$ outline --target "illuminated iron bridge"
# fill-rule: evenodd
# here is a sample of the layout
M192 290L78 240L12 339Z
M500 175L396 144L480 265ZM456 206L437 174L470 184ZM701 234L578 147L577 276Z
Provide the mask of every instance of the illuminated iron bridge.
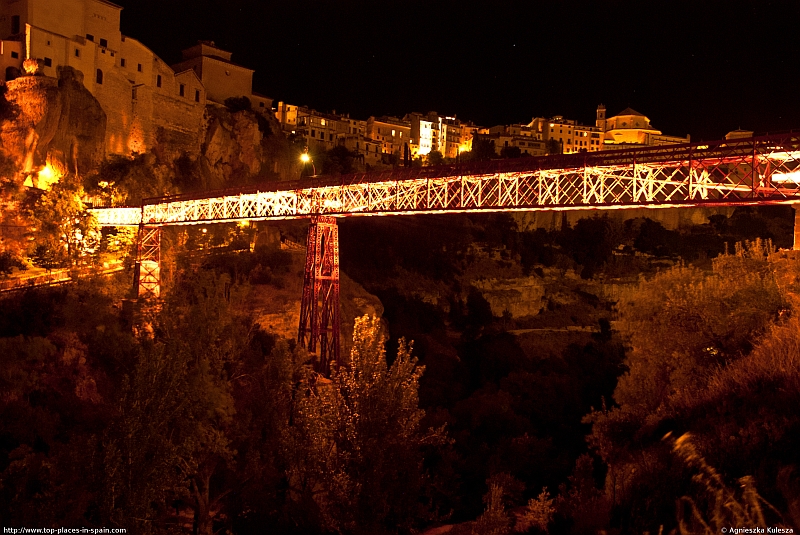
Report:
M793 133L752 138L687 144L417 168L331 177L320 176L292 182L272 182L259 186L146 199L140 207L92 208L92 212L101 226L136 226L140 227L136 279L140 298L160 296L160 230L162 226L305 218L310 218L303 296L298 340L313 353L320 347L319 369L326 371L339 360L338 251L337 217L403 215L444 213L532 211L758 205L800 203L800 134Z

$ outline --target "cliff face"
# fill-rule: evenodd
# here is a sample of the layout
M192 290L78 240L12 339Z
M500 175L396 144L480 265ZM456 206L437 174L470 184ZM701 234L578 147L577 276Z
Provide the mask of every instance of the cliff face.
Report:
M8 82L7 100L20 111L15 120L4 123L0 132L0 141L7 156L12 159L21 179L48 164L60 174L70 173L83 174L97 168L105 156L104 144L105 140L106 115L97 101L83 85L81 73L69 67L59 68L59 79L37 76L24 76ZM33 180L39 180L34 173Z
M41 76L24 76L8 82L7 100L20 111L15 119L4 123L0 131L0 149L13 163L19 184L29 177L28 185L45 188L47 183L39 183L38 171L49 165L57 177L70 173L85 177L97 171L107 155L108 117L98 101L83 85L83 74L70 67L60 67L57 78ZM183 176L182 185L192 190L211 189L249 182L252 177L287 178L295 171L287 157L289 146L272 114L261 116L250 110L231 111L219 105L207 105L195 128L176 128L169 119L177 111L165 108L154 112L160 120L150 141L150 151L155 157L155 164L172 170L173 177L178 171L177 159L192 163L188 178ZM135 120L130 135L135 134Z

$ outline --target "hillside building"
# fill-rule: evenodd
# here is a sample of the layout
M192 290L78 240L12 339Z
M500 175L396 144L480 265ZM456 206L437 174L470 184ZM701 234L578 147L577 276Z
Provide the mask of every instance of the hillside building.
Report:
M671 144L690 143L690 136L683 137L679 136L666 135L652 126L648 117L631 108L627 108L618 114L610 118L606 118L606 107L601 104L597 109L596 127L603 132L603 147L607 150L622 148L626 146L653 146Z
M252 100L254 109L263 108L271 110L272 100L252 92L252 70L230 63L230 54L209 43L201 43L184 51L184 61L172 68L142 43L119 32L122 7L106 0L0 0L0 75L5 83L23 74L26 59L28 67L38 64L38 73L48 77L57 77L59 67L71 67L83 74L83 84L97 100L106 114L106 153L126 155L146 152L160 139L168 139L172 144L190 152L199 150L198 132L202 127L206 101L221 103L230 96L247 96Z
M534 118L527 126L530 130L530 135L538 140L546 142L552 152L560 152L564 154L583 152L593 152L602 150L603 134L599 127L583 125L574 120L566 119L562 116L555 116L549 119L543 118ZM557 146L559 150L554 150Z
M399 158L403 158L405 147L410 145L411 139L411 123L395 117L381 117L377 118L373 116L369 118L366 124L366 136L373 141L380 143L381 153L388 155L398 155Z

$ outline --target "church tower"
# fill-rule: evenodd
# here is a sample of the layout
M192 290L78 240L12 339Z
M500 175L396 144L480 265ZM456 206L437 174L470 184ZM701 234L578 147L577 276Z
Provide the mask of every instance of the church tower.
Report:
M596 126L600 129L601 133L606 131L606 110L605 105L601 104L597 107L596 118Z

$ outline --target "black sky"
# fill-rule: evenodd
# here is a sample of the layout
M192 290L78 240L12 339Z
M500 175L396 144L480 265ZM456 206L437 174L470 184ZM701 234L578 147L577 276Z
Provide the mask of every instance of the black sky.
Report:
M691 134L694 139L715 139L738 127L764 132L800 128L800 1L770 2L631 0L584 1L324 0L273 1L269 0L117 0L122 6L122 33L141 40L169 64L180 59L180 50L203 38L231 51L235 62L256 69L254 89L275 99L359 117L431 110L488 125L527 122L533 117L559 114L592 124L598 103L605 103L611 115L629 106L649 116L654 126L669 134Z

